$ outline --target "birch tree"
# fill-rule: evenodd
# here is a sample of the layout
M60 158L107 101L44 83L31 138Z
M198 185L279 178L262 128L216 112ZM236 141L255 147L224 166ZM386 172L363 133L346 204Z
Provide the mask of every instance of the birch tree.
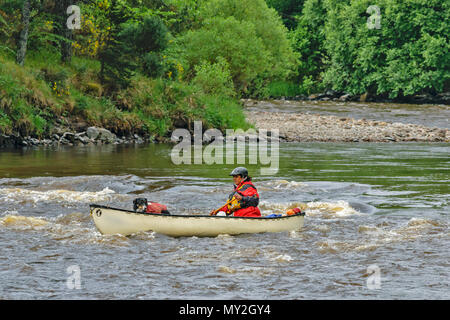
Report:
M31 6L30 0L25 0L22 9L22 26L19 37L18 44L18 48L17 52L16 59L17 64L23 66L25 59L27 48L29 29L30 20Z

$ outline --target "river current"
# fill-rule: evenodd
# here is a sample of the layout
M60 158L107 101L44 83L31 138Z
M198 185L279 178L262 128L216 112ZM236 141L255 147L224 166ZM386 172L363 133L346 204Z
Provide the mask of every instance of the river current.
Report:
M232 182L228 174L237 165L175 165L171 160L171 145L112 146L47 149L0 150L0 299L449 299L450 230L449 225L449 143L280 143L278 173L268 176L261 176L258 165L247 165L261 197L260 207L263 214L280 213L293 206L301 206L306 213L304 227L301 231L206 238L189 237L173 238L151 232L144 232L128 236L99 234L89 215L89 204L94 203L130 209L134 198L140 197L166 204L170 211L182 214L204 214L222 205L232 189Z

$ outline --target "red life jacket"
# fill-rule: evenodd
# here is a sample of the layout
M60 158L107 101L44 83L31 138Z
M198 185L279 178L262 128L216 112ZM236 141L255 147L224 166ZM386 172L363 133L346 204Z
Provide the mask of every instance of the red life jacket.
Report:
M229 199L230 199L237 193L246 198L240 201L242 202L241 208L234 211L234 216L247 217L261 217L261 212L257 206L259 202L259 195L256 188L251 181L243 181L237 186L235 186L233 193L230 194ZM226 205L218 211L223 211L228 214L232 214Z
M148 202L146 210L147 213L168 213L167 206L165 205L153 202Z

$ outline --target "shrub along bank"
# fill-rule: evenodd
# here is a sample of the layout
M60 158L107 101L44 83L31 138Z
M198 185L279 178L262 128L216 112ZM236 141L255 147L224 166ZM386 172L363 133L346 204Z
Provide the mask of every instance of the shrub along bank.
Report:
M193 121L197 120L202 121L205 130L213 127L222 130L229 128L248 128L240 103L237 99L219 93L209 94L195 86L186 83L159 78L152 79L138 74L131 78L129 86L109 94L97 77L100 66L97 60L73 57L71 64L60 64L58 55L49 52L45 53L29 52L27 65L23 67L17 65L14 60L6 55L0 55L0 133L4 144L13 144L24 145L40 141L50 144L55 142L74 143L73 139L63 139L64 133L83 133L90 127L106 128L124 142L151 140L156 141L167 141L173 128L193 128ZM82 143L89 143L89 140L76 140ZM121 141L106 139L107 143Z

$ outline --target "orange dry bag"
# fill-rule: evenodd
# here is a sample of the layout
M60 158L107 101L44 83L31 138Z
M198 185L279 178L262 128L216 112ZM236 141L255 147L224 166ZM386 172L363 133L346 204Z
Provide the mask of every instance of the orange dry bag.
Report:
M289 209L286 213L288 216L293 215L300 213L301 213L301 212L300 208L296 207L298 208Z

